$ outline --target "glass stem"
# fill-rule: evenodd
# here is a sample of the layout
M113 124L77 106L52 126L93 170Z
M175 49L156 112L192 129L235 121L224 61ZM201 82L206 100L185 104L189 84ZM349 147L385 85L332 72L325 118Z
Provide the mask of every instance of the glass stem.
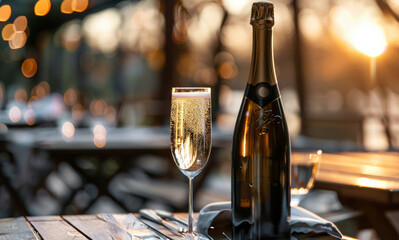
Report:
M188 233L190 234L194 232L193 229L193 178L189 178L189 205L188 228Z

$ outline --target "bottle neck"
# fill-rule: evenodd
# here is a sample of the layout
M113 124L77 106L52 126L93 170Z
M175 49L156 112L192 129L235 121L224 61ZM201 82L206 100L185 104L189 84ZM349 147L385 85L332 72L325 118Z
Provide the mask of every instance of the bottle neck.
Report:
M270 84L272 86L277 85L277 80L275 72L274 63L273 49L272 34L272 29L267 27L263 25L259 26L253 25L253 42L252 57L249 78L248 83L252 85L256 85L263 82Z

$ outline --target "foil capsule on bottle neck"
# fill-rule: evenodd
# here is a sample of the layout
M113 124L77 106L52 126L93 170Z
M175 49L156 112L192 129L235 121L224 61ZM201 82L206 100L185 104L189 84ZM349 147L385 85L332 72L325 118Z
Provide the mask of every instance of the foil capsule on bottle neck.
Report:
M253 3L252 7L251 14L250 24L256 27L256 26L260 26L271 27L274 25L274 7L272 3L267 1L263 1L265 2L257 2Z

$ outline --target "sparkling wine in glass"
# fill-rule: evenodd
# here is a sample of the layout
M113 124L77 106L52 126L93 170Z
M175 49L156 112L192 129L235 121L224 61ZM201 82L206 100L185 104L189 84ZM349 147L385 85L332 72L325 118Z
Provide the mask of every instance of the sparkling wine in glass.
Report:
M172 89L171 114L170 129L171 149L172 155L176 164L182 173L188 177L189 181L189 211L188 232L185 237L187 239L195 239L202 238L199 234L194 233L193 226L193 178L198 175L207 163L211 149L211 135L212 131L211 114L211 92L210 88L185 88L177 87Z
M322 154L322 150L319 150L315 152L298 152L292 153L291 160L291 205L294 206L298 205L300 201L304 198L311 188L313 187L315 178L317 174L318 169Z

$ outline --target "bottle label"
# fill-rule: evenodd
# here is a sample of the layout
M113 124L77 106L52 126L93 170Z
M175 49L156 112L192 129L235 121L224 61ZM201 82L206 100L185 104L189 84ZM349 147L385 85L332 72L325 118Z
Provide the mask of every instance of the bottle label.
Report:
M271 86L270 84L263 82L262 82L255 85L256 86L249 84L248 83L245 91L244 96L251 100L262 108L264 107L275 100L279 98L279 93L277 85Z

